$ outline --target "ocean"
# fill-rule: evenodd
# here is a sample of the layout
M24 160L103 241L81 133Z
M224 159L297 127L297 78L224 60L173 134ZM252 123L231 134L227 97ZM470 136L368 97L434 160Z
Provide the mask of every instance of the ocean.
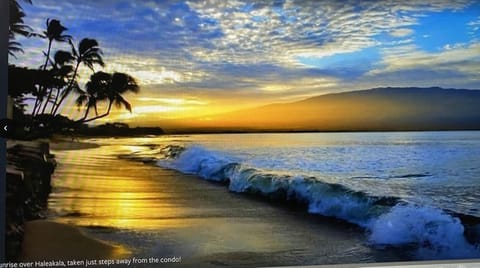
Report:
M95 139L87 140L101 145L120 158L143 162L161 169L170 169L186 174L194 175L200 180L218 182L214 187L223 187L233 194L259 197L267 202L303 209L310 214L340 220L359 227L365 234L364 244L376 250L389 249L407 249L415 253L409 259L451 259L480 257L480 131L450 131L446 132L396 132L304 133L225 134L169 135L155 137Z

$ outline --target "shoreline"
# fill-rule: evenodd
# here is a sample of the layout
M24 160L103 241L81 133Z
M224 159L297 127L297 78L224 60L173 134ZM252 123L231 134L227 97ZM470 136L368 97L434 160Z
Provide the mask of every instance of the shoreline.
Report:
M335 220L309 215L304 211L288 208L249 196L229 192L225 187L197 177L135 161L118 158L122 145L100 143L101 147L86 150L79 155L75 150L54 150L60 163L54 175L53 190L49 207L55 216L55 221L77 227L93 238L122 245L132 250L132 256L143 258L156 257L181 257L182 262L174 265L193 267L215 267L227 265L245 267L326 264L384 261L400 261L402 252L391 252L383 255L378 251L365 245L364 233L353 226L341 224Z

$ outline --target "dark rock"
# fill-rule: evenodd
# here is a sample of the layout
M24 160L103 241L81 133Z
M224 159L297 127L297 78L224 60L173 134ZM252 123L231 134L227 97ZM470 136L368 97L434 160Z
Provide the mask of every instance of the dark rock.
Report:
M7 152L6 191L6 230L5 234L6 248L6 257L7 261L12 261L16 260L21 250L24 232L24 227L25 221L42 218L44 218L44 211L47 206L48 197L51 191L51 175L55 169L56 163L49 151L49 144L46 142L23 142L9 141Z

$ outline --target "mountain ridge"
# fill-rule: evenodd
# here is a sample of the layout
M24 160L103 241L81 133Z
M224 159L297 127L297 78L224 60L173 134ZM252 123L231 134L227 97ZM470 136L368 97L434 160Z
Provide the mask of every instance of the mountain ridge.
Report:
M183 120L182 124L184 128L212 130L276 131L376 131L429 130L480 130L480 90L464 89L446 89L438 87L379 87L370 89L325 94L289 103L276 103L248 109L210 116L207 120L200 118Z

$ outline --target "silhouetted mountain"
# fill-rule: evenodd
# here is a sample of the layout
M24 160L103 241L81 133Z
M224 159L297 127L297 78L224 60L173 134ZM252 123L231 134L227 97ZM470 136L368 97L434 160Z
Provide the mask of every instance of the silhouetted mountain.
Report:
M193 129L213 130L248 131L254 130L275 131L359 131L386 130L459 130L480 129L480 90L448 89L434 87L430 88L415 88L380 88L323 95L296 102L284 104L273 104L251 109L212 116L207 119L188 120L182 123L185 127L189 126Z

